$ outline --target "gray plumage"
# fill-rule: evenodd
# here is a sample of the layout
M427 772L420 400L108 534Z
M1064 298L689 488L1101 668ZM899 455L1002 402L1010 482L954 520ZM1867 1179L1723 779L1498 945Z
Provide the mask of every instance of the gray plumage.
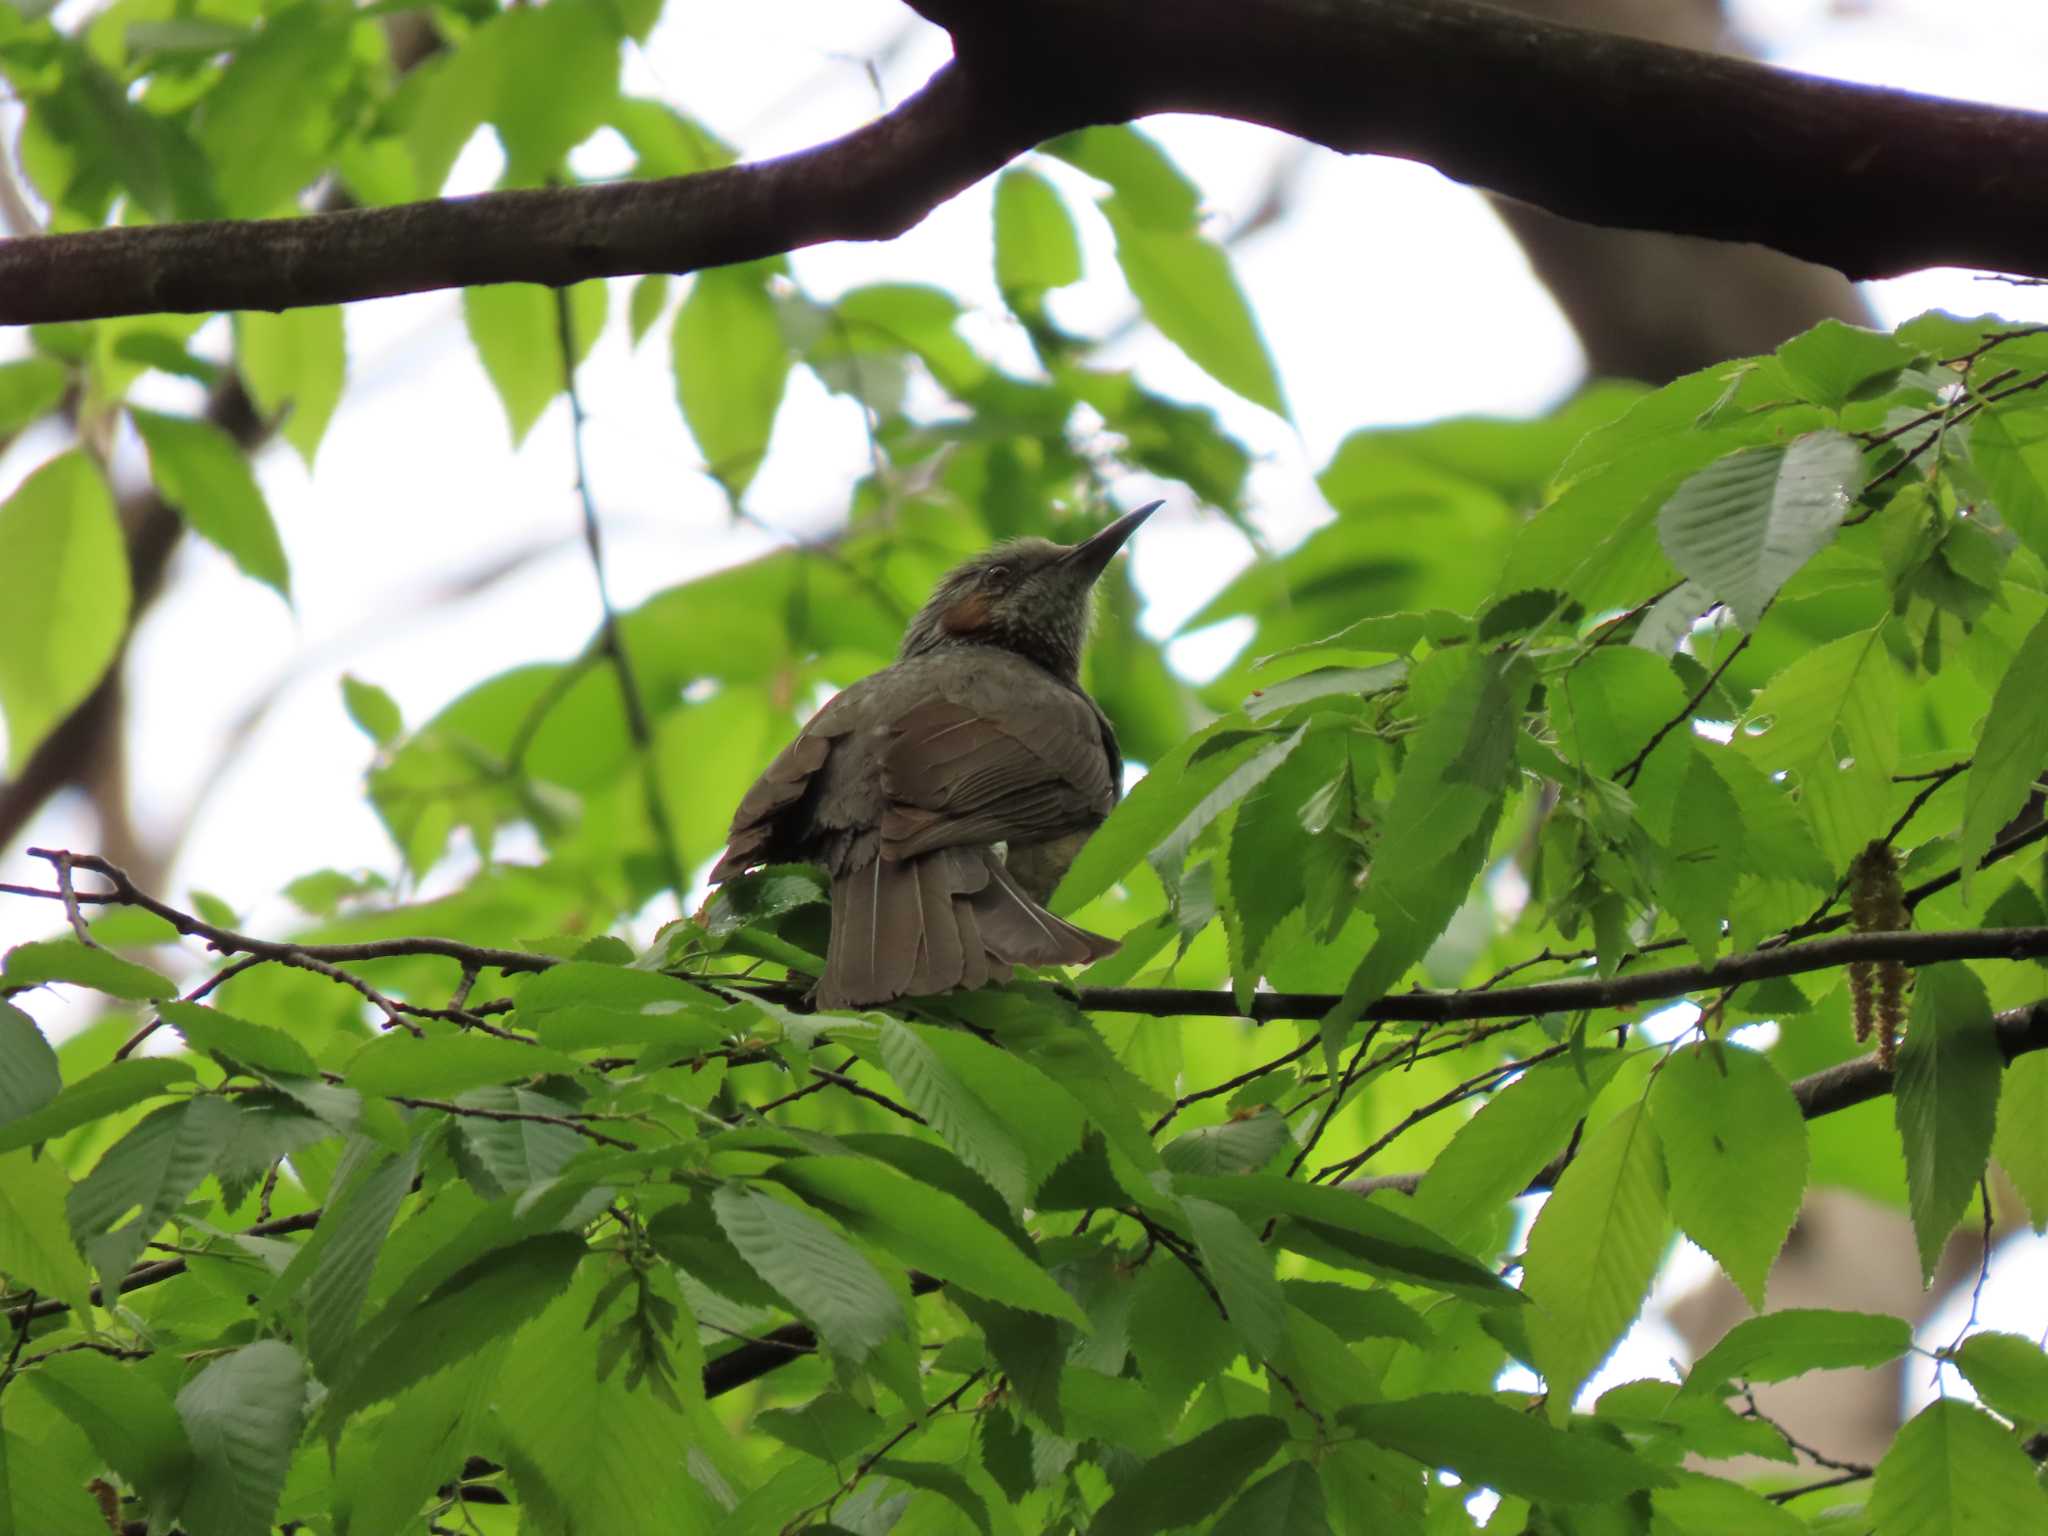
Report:
M1096 579L1156 502L1073 547L1028 538L997 547L949 572L908 628L897 663L841 691L815 715L741 800L714 883L763 863L797 859L822 863L832 878L832 919L826 966L815 999L824 1008L862 1007L1004 980L1013 965L1085 964L1115 952L1118 943L1069 924L1043 907L1076 852L1117 801L1122 764L1113 729L1077 681Z

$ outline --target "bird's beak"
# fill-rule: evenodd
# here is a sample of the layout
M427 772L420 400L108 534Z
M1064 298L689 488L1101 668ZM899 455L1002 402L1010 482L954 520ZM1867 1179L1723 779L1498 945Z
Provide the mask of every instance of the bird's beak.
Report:
M1142 523L1164 503L1155 501L1123 516L1080 544L1070 547L1060 560L1061 564L1091 583L1099 577L1113 557Z

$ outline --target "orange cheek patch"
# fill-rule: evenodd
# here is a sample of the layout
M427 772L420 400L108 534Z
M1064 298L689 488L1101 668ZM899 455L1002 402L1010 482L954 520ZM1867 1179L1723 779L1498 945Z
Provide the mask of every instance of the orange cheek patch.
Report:
M975 632L985 628L990 620L989 606L985 595L975 593L954 604L944 612L941 622L947 632L955 635Z

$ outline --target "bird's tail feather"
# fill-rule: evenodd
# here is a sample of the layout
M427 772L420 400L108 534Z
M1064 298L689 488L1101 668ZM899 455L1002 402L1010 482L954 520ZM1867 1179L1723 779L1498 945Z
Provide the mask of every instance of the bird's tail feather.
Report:
M817 991L817 1005L827 1009L873 1006L899 998L975 988L1006 976L1008 965L1083 965L1117 952L1118 942L1074 926L1048 912L1018 887L992 849L954 846L902 862L881 857L835 877L832 890L831 927L826 967Z

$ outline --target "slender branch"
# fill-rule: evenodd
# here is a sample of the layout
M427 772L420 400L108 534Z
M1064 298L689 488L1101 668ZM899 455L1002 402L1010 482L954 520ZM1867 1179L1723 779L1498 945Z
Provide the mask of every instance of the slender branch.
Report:
M1755 63L1552 23L1461 0L1007 0L915 0L914 8L952 29L957 57L901 105L845 137L786 157L665 180L515 191L281 220L133 226L0 241L0 323L323 304L458 286L517 281L553 284L654 271L687 272L841 239L889 239L1032 145L1070 129L1168 111L1241 118L1345 152L1388 154L1431 164L1450 176L1585 222L1761 243L1866 278L1946 265L2048 275L2040 232L2047 216L2048 116L1804 76Z

